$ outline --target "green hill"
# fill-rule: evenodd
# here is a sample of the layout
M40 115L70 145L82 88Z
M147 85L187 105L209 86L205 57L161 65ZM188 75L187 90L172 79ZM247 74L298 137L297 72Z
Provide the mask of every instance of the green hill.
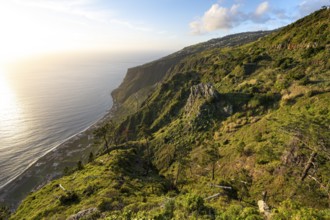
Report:
M182 51L162 59L130 70L121 86L112 93L117 104L113 110L115 124L109 122L106 138L110 145L108 150L100 153L99 157L69 174L48 184L39 190L29 194L10 219L266 219L330 219L330 26L330 10L322 9L290 25L270 33L255 34L247 40L237 41L245 34L232 36L233 45L229 37L227 43L218 45L212 41L182 50L190 51L181 56ZM266 203L262 214L257 207ZM216 42L225 42L219 38Z

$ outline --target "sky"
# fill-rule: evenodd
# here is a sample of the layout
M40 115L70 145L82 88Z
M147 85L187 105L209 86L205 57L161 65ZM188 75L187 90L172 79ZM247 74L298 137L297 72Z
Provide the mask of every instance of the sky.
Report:
M288 24L320 8L324 5L330 5L330 0L198 0L0 0L0 63L6 61L34 55L70 51L166 51L173 52L189 45L234 33L250 31L274 29Z

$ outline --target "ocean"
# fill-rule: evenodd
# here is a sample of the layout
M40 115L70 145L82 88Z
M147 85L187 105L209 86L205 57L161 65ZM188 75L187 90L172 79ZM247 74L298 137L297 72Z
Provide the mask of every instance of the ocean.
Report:
M23 61L4 67L0 67L0 189L23 173L25 170L48 152L54 149L70 137L86 129L100 119L108 112L112 105L111 91L119 86L126 73L127 69L161 57L163 53L134 53L128 54L98 53L90 54L76 54L47 56Z

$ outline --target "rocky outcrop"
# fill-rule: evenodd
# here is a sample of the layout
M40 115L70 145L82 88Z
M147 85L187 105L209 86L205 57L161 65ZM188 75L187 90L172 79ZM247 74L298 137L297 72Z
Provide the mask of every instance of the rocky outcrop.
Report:
M209 83L201 83L196 85L195 85L190 88L190 94L187 100L186 104L184 108L185 113L185 117L190 121L188 124L194 128L207 125L209 121L213 114L222 113L218 106L220 99L220 95L213 85Z
M291 50L304 49L313 48L317 48L319 44L316 42L310 42L308 43L302 43L298 44L292 43L281 43L273 46L272 48L274 49L281 50L286 50L284 49Z
M192 86L190 90L190 94L186 104L185 109L186 111L190 111L198 100L202 99L206 101L214 101L219 99L220 95L217 91L212 84L208 83L207 84L203 83L200 83L200 84Z
M77 213L73 215L72 215L68 218L66 219L69 220L79 220L86 217L94 214L98 212L97 208L91 208L84 210L80 211Z

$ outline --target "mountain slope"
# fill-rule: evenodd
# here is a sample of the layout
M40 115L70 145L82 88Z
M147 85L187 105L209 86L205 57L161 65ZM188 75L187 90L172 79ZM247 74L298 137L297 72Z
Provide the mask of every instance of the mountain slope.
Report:
M113 111L116 118L120 117L121 118L132 112L132 105L139 105L138 101L142 102L146 98L146 94L154 89L155 86L162 81L171 70L175 66L188 56L213 48L220 48L237 46L251 42L256 40L271 33L273 31L260 31L256 32L249 32L230 35L221 38L213 39L209 41L191 46L185 48L175 53L155 61L136 67L128 69L126 76L120 86L111 93L116 107ZM123 112L127 114L122 115Z
M108 140L113 142L110 150L74 173L50 183L40 190L28 195L11 219L47 219L51 218L64 219L71 215L71 220L82 216L86 219L229 219L330 219L330 213L330 75L330 30L329 26L330 10L322 9L288 26L274 32L257 41L225 47L210 46L193 52L167 65L159 61L139 67L138 74L130 73L119 89L113 94L120 106L114 112L117 124L116 129L108 133ZM161 74L142 85L141 78L149 76L158 67L164 68ZM263 212L258 212L258 205L264 208Z

